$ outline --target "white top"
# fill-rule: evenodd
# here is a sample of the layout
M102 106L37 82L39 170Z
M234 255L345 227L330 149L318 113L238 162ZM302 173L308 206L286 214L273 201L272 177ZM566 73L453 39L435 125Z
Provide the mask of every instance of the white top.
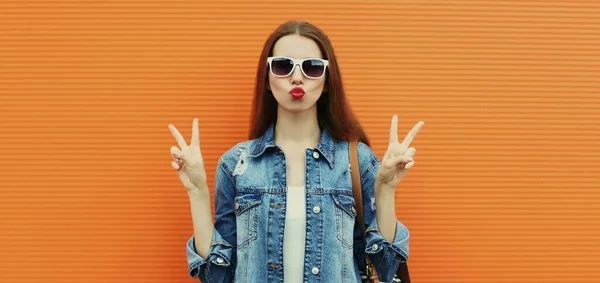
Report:
M304 257L306 234L306 206L305 187L300 186L288 187L287 193L286 210L283 250L284 283L290 283L303 282Z

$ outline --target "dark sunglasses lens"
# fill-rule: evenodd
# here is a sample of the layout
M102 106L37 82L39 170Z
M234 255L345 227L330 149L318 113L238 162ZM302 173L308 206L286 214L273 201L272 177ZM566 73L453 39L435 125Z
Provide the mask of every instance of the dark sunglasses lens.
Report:
M279 76L283 76L288 75L291 71L293 67L293 61L289 59L285 58L274 58L272 61L272 66L271 66L273 74Z
M303 62L302 67L303 70L306 75L306 76L315 78L320 77L322 76L325 70L325 65L323 61L319 60L311 59L313 60L307 60Z

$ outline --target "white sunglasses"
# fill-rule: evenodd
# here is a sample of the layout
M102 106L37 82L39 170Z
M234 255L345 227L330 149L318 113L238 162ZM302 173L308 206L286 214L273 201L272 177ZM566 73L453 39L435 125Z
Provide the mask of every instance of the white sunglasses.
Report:
M325 75L325 71L328 65L328 61L323 59L317 58L293 59L288 57L280 56L275 57L268 57L268 61L271 73L277 77L286 77L291 75L296 65L299 65L302 72L307 78L313 79L317 79L321 78Z

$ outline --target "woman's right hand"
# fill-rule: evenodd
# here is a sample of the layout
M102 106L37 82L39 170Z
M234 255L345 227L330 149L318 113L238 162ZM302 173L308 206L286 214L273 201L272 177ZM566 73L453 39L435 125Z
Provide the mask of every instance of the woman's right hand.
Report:
M170 151L173 158L172 166L177 172L182 183L188 192L201 192L204 190L208 190L205 169L199 143L198 119L193 119L192 137L190 145L187 144L181 134L174 125L169 124L168 128L170 129L178 144L180 147L172 146Z

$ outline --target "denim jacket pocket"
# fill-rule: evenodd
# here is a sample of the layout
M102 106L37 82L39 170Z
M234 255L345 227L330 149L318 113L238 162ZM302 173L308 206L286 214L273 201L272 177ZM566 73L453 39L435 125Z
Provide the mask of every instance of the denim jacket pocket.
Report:
M257 239L258 221L258 214L259 204L261 203L263 195L254 193L238 193L235 198L234 211L236 215L237 237L238 249L242 249L248 246L249 244Z
M348 195L332 194L333 201L335 205L336 227L337 237L344 247L351 249L353 246L353 236L356 213L354 198Z

